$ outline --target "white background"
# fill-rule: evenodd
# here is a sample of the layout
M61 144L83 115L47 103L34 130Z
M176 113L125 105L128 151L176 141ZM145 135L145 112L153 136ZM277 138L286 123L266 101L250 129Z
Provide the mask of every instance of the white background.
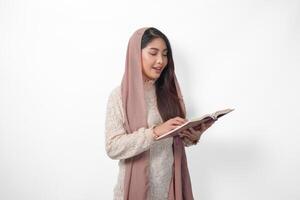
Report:
M299 78L300 50L300 1L261 1L257 0L239 1L154 1L70 1L64 0L40 1L36 0L26 1L0 0L0 200L81 200L112 199L113 191L118 171L117 161L111 159L106 155L104 143L104 127L107 98L111 90L120 84L124 71L125 55L129 37L136 29L146 26L153 26L159 29L169 37L173 49L176 71L186 103L189 117L194 117L223 108L235 108L234 112L220 120L204 134L198 145L186 149L195 199L210 200L299 200L300 170L300 135L299 120L300 82Z

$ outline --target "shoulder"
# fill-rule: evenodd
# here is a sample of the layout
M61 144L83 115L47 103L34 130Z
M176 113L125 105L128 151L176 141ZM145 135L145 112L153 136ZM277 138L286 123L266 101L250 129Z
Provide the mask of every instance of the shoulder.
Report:
M117 85L119 86L114 87L111 91L108 98L107 102L107 106L110 107L110 108L116 110L114 109L121 110L122 113L122 106L121 89L121 85Z
M122 104L121 91L121 86L115 86L111 91L107 100L107 106L106 110L108 119L108 121L111 121L113 123L123 123L124 121L124 116Z
M115 100L120 99L121 101L121 85L119 85L115 87L111 90L109 97L109 100Z

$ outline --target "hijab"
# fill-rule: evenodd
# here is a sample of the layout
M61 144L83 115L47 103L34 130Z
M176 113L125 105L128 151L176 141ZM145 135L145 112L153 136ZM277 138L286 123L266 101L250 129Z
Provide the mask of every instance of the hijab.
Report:
M124 110L125 121L123 125L127 134L131 134L142 127L148 127L147 120L147 110L146 103L144 99L144 93L142 68L141 40L144 33L149 27L144 27L135 31L129 40L127 50L125 66L125 70L122 81L121 86L122 105ZM149 174L149 156L150 150L147 150L133 157L125 159L124 197L124 200L146 200L150 191ZM174 159L172 176L169 187L168 200L193 200L192 188L187 164L187 160L185 152L185 148L182 141L179 137L173 137L173 142L172 146ZM186 112L181 92L175 73L174 74L174 80L178 96L180 100L180 105L185 115Z

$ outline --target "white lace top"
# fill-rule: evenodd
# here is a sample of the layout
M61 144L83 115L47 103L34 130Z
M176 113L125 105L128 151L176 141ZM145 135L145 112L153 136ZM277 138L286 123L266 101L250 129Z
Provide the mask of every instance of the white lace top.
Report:
M153 126L163 122L161 117L157 108L155 88L154 81L148 81L144 82L145 94L145 99L148 113L148 127L142 127L132 134L126 134L126 131L123 126L124 118L121 95L121 87L119 86L112 91L108 99L105 126L105 146L107 154L110 158L119 160L119 170L118 181L114 188L114 200L123 200L123 189L125 170L124 159L132 157L150 149L150 165L149 170L150 191L148 199L153 200L167 200L172 171L173 159L173 152L172 150L173 138L167 138L156 142L153 137ZM190 146L193 144L185 141L185 146Z

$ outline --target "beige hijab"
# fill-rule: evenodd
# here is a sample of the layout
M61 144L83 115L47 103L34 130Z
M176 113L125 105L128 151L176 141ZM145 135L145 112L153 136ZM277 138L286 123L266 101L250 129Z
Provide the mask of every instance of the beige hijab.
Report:
M147 120L147 115L146 104L144 100L144 93L142 73L141 40L145 30L149 27L144 27L134 32L129 41L127 49L125 68L125 72L122 81L121 87L123 108L124 108L125 120L124 126L128 134L132 133L142 127L148 127ZM148 170L149 166L149 149L141 154L125 160L124 200L145 200L148 198L149 186ZM193 200L192 188L188 168L184 145L179 137L174 137L173 144L173 150L174 158L172 178L170 183L168 199L171 200ZM178 95L181 100L181 106L185 114L185 108L178 82L175 75L174 79Z

